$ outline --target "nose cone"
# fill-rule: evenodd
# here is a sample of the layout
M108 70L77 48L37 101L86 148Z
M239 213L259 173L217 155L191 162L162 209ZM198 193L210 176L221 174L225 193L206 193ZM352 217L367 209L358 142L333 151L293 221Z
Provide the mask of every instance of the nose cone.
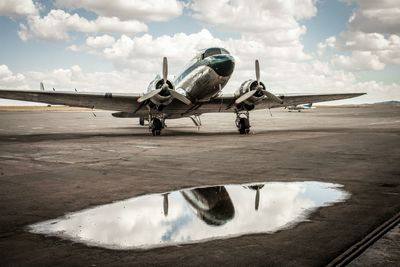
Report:
M234 59L231 55L227 54L222 54L224 55L215 55L208 58L209 60L208 66L212 68L218 75L226 77L231 75L234 69L235 63Z

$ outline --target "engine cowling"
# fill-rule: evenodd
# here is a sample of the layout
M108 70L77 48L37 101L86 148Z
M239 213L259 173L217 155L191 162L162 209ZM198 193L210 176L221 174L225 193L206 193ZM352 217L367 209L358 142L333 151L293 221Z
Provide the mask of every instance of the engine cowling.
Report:
M255 66L256 80L248 80L243 83L236 93L235 96L236 99L234 103L238 109L245 109L249 110L253 109L256 104L267 97L270 102L275 102L281 105L283 104L283 100L269 91L267 91L265 86L260 80L260 72L259 61L255 59Z
M167 79L168 75L168 66L167 59L165 56L163 59L163 75L162 79L158 74L156 77L148 86L148 92L142 96L137 99L138 103L146 103L155 105L158 109L171 103L174 98L181 102L187 105L191 105L191 101L184 95L175 91L173 83ZM139 109L143 106L140 104Z
M175 90L173 83L169 80L168 81L167 79L165 84L164 81L158 74L155 79L149 84L148 88L148 92L150 92L156 90L160 90L159 92L150 98L150 101L157 105L167 105L171 102L173 98L169 90Z
M238 89L234 94L235 98L238 98L251 91L257 90L256 91L252 96L248 98L244 101L243 102L248 105L253 105L265 98L263 91L266 88L264 83L262 82L257 83L257 80L249 79L241 84L241 85Z

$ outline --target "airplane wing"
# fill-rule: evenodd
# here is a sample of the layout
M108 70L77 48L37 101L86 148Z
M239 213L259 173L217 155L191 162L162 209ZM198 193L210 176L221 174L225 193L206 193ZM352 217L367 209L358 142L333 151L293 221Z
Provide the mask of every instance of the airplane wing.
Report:
M315 94L293 95L280 95L280 97L284 102L283 104L279 104L275 102L272 102L267 99L263 101L260 105L256 106L256 109L268 108L283 107L287 106L314 103L331 101L352 98L360 96L366 93L345 93L343 94L319 94L313 95Z
M255 109L265 109L272 108L283 107L302 104L323 102L351 98L360 96L366 93L346 93L344 94L321 94L287 95L278 95L283 101L283 105L272 101L267 98L263 100L255 106ZM235 96L221 96L209 101L211 102L200 103L198 107L190 111L188 108L187 113L194 114L226 112L232 112L234 107Z
M124 94L102 93L67 92L55 91L21 90L6 90L0 89L0 98L44 103L51 104L101 109L105 110L120 111L125 114L126 112L129 117L139 117L148 114L146 109L141 107L137 100L141 96L138 94ZM234 102L236 98L232 95L218 97L207 102L194 103L188 106L178 101L174 101L163 110L169 118L174 118L185 117L196 114L227 112L232 112L234 108ZM264 109L311 103L337 100L351 98L363 95L365 93L348 93L346 94L329 94L307 95L279 95L283 100L283 104L276 103L267 98L263 100L255 106L255 109Z
M136 101L140 97L139 93L135 95L131 94L123 94L101 93L66 92L56 91L21 90L6 90L0 89L0 98L36 102L59 105L64 105L78 107L92 108L116 111L131 112L137 109L140 104Z

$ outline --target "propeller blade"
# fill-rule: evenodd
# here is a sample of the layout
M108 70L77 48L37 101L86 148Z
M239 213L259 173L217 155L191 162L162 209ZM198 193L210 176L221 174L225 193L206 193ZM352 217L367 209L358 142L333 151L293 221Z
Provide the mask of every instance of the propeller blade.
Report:
M237 99L235 100L235 104L239 104L253 96L257 91L258 90L252 90L244 94Z
M259 86L260 82L260 72L259 61L257 60L255 60L255 67L256 77L257 83Z
M278 97L275 95L267 91L263 91L263 92L268 98L274 102L281 104L283 104L283 100Z
M168 64L167 59L165 56L163 59L163 80L165 85L167 83L168 69Z
M183 95L179 93L172 89L169 89L169 93L170 93L172 97L182 102L187 105L190 105L191 103L191 101Z
M162 88L160 89L154 90L147 93L140 97L137 101L140 103L147 100L160 93L163 89Z

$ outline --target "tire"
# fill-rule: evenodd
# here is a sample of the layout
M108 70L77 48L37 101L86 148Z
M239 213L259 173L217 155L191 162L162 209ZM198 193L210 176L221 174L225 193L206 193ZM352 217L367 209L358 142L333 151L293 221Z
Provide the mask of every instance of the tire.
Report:
M242 134L248 134L250 130L250 126L249 119L245 118L240 118L239 125L239 133Z
M144 117L140 117L139 119L139 123L142 127L144 125L144 121L145 123Z
M161 120L160 120L156 118L154 120L153 118L152 127L152 132L153 136L157 136L161 135L161 131L163 127Z

